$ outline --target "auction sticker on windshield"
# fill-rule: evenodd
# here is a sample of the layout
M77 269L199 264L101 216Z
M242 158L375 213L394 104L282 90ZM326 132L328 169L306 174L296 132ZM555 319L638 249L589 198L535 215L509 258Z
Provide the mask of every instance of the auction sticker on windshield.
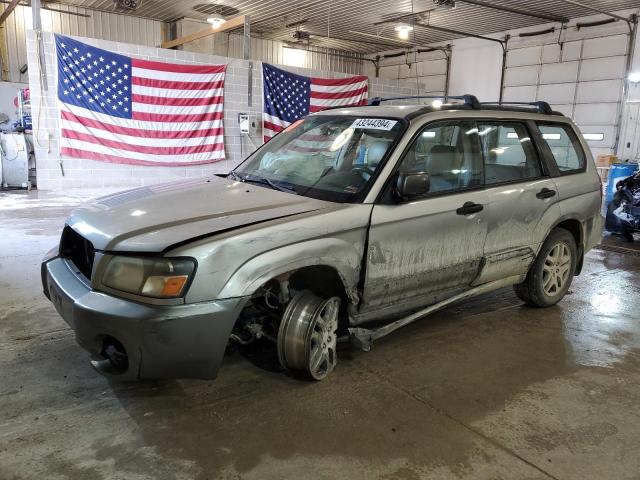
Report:
M384 130L388 131L392 129L398 122L394 120L383 119L377 118L362 118L354 121L350 128L357 129L365 129Z

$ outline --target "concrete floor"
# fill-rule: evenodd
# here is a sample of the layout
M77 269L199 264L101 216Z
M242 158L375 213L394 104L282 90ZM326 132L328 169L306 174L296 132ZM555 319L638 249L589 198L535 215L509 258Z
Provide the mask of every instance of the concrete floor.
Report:
M81 194L54 195L33 192L0 194L0 479L249 479L361 479L478 478L639 479L640 469L640 256L597 250L589 253L584 270L561 305L543 311L523 307L509 289L455 306L408 327L376 344L370 354L343 348L339 366L328 381L315 384L294 379L265 362L257 352L228 356L217 381L175 381L128 384L110 383L91 369L85 353L75 344L73 334L41 293L38 264L45 251L56 244L65 214L82 199Z

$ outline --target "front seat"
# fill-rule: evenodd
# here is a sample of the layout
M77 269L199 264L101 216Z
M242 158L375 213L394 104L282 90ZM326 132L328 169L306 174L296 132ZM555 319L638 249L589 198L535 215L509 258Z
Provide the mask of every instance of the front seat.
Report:
M428 171L430 175L431 185L431 189L433 192L451 190L460 187L460 167L461 155L454 146L442 145L436 145L431 149L429 166Z

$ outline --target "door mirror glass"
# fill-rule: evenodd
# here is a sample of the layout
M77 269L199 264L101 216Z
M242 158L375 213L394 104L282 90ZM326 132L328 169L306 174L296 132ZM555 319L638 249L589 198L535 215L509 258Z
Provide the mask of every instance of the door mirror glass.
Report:
M430 179L428 174L423 172L399 172L396 183L396 195L403 200L427 194L430 189Z

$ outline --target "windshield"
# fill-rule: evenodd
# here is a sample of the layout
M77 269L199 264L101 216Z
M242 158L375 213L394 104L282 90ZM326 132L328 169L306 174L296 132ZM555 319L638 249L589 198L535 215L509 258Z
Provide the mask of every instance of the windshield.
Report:
M361 201L362 195L368 188L383 159L403 128L401 120L350 116L322 116L307 117L292 124L257 151L233 172L232 176L248 182L253 182L305 196L342 203Z

